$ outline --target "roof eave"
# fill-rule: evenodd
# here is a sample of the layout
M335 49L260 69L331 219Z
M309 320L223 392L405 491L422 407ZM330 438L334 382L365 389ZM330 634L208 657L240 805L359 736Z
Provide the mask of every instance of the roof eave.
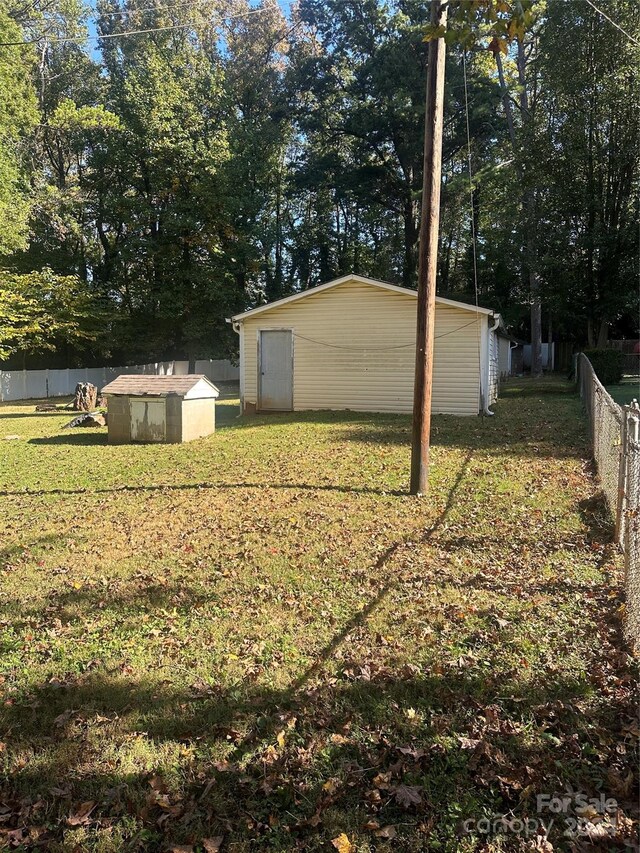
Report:
M246 311L232 316L228 321L232 323L242 322L243 320L280 307L284 305L333 288L350 281L365 283L389 291L399 293L417 298L417 291L387 282L353 274L349 274L317 286ZM489 316L496 315L493 310L436 296L436 302L463 310L485 314Z

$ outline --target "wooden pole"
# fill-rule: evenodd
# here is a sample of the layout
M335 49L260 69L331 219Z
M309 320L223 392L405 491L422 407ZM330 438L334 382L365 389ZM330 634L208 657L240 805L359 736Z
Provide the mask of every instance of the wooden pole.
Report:
M426 493L428 486L431 405L435 317L435 307L439 222L446 44L442 37L429 42L426 91L423 188L419 245L416 356L414 394L410 491L414 496ZM436 26L446 25L446 6L439 0L431 0L431 23Z

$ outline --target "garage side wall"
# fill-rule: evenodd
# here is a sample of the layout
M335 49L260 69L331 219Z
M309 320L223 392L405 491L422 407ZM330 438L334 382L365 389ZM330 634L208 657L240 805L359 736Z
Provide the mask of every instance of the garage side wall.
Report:
M212 434L215 430L215 399L186 399L182 401L182 441L186 442Z
M412 296L384 290L361 282L349 282L246 319L242 337L242 379L244 410L249 411L258 405L258 334L261 329L292 329L294 354L293 383L294 410L349 409L358 411L407 412L412 411L415 353L416 298ZM475 416L479 409L479 372L476 318L472 312L438 304L436 312L436 334L434 367L433 412Z

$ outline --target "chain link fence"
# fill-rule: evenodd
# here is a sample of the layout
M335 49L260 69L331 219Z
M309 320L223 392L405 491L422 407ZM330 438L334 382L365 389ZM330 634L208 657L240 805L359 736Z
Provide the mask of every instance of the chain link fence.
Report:
M625 631L629 643L640 651L640 409L638 405L620 406L612 398L598 379L591 364L584 354L579 354L577 362L577 379L581 396L588 418L592 450L603 492L611 514L615 521L615 539L624 552L626 604Z

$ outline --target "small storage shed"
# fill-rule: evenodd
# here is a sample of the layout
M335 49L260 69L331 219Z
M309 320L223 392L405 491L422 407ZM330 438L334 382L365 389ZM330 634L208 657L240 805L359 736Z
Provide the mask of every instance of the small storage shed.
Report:
M413 403L417 301L417 291L356 275L349 275L231 317L231 321L240 338L240 390L242 411L248 413L257 411L348 410L380 412L411 412ZM432 412L474 416L496 400L498 385L498 350L496 334L501 317L489 309L438 297L436 303Z
M523 366L522 361L523 348L522 343L512 336L505 329L501 328L497 330L499 355L499 368L500 378L503 379L522 373Z
M106 397L108 414L107 421L109 443L116 444L135 442L152 443L181 443L212 434L215 430L215 402L219 394L218 389L203 375L160 376L152 375L121 375L102 389L102 394Z

